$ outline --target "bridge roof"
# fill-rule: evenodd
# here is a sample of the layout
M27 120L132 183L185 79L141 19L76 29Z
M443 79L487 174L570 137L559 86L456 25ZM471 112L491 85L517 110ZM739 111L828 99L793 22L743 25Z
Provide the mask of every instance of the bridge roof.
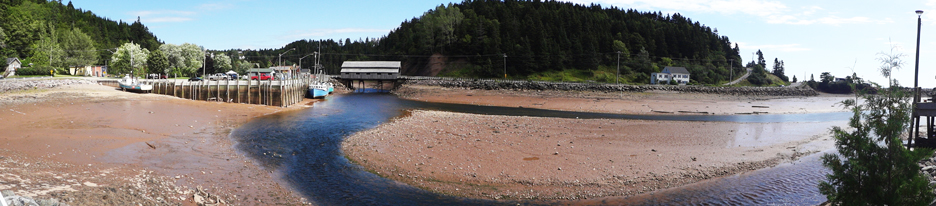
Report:
M365 70L380 69L392 69L397 70L392 72L398 72L401 67L401 61L344 61L341 67L343 73L347 69L361 69Z

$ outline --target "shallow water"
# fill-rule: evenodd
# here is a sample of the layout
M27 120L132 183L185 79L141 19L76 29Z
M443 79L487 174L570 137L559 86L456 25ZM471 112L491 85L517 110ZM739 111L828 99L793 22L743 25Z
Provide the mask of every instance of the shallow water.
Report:
M533 204L554 204L558 202L510 202L470 199L446 196L429 192L375 175L348 161L341 152L341 143L345 137L357 132L372 128L395 117L402 115L404 110L413 109L437 110L478 114L578 118L637 119L660 120L752 122L766 123L775 122L822 122L847 119L850 115L846 113L776 115L694 115L678 116L656 115L630 115L559 111L535 109L432 103L404 100L385 94L350 94L328 96L325 101L315 103L313 108L264 116L251 121L233 131L231 135L239 151L255 160L264 167L275 170L297 191L317 204L328 205L470 205ZM813 204L806 198L781 198L793 193L792 197L803 197L802 192L812 194L815 187L812 180L790 180L787 176L805 177L797 174L823 168L819 165L786 172L783 166L751 173L769 173L765 176L749 175L712 180L710 185L695 189L691 186L681 187L663 196L638 197L626 199L626 203L643 204L674 204L689 203L740 204L744 205L761 204L753 199L781 199L780 203ZM745 144L758 144L758 139L749 140L742 138L735 141ZM766 191L759 193L737 193L739 191L752 189ZM726 186L726 190L706 190L720 185ZM603 201L625 201L619 198L608 198ZM585 204L604 204L601 202L581 202ZM728 195L736 193L743 195L739 197ZM764 129L753 128L752 131Z

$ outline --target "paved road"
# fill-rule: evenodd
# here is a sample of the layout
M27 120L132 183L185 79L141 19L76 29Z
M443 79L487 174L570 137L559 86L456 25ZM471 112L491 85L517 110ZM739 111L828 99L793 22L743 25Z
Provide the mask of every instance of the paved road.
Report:
M723 84L725 85L731 85L736 84L745 79L751 74L752 70L752 68L746 68L746 70L747 72L742 76L728 83Z

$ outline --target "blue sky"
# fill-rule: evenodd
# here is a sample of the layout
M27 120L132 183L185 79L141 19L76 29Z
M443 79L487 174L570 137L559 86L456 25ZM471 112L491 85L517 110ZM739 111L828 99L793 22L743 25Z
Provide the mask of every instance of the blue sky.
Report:
M856 72L860 77L882 84L888 82L879 72L878 52L891 52L891 47L896 47L895 52L905 54L903 68L895 71L893 76L904 86L912 86L917 18L914 10L924 10L921 39L920 66L920 87L936 88L936 0L902 1L882 1L860 0L847 1L767 0L569 0L573 2L585 4L597 3L607 7L632 8L642 11L660 11L667 14L678 13L718 30L720 35L728 36L732 42L739 44L743 61L750 62L752 53L760 49L768 60L768 67L772 67L774 57L784 61L787 75L804 81L813 73L817 79L822 71L841 77ZM414 0L400 1L322 1L318 0L278 1L233 0L225 1L196 1L188 0L148 1L132 0L122 1L76 0L74 6L114 20L135 21L137 17L161 40L171 44L193 43L215 50L237 48L246 49L279 48L290 42L302 39L346 39L379 38L400 25L402 21L412 19L437 6L451 1Z

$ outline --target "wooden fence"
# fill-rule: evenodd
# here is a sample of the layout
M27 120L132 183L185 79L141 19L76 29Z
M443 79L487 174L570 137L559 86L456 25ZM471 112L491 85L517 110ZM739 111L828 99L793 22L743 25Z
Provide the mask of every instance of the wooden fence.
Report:
M285 107L302 101L308 90L308 86L311 80L308 78L296 78L298 79L278 80L235 80L193 81L174 79L142 79L138 80L146 84L153 85L152 93L158 94L169 95L185 99L211 101L265 105ZM99 83L112 86L118 86L117 79L108 79L106 80L98 80Z

